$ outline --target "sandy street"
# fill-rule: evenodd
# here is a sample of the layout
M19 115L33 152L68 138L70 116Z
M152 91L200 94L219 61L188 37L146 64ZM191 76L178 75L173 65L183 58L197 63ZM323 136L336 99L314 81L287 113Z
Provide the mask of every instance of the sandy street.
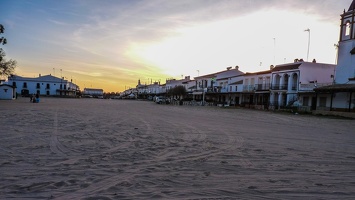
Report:
M39 104L29 103L29 99L21 98L13 101L0 101L0 199L191 199L355 199L355 120L305 115L298 115L241 109L227 109L212 107L161 105L145 101L42 98Z

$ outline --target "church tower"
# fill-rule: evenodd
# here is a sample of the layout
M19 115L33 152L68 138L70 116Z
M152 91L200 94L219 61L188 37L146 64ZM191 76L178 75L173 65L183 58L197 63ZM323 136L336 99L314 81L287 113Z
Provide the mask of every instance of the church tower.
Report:
M345 12L341 15L340 36L338 50L338 64L336 68L336 80L335 80L337 84L344 84L355 81L355 24L355 0L353 1L348 10L348 11L343 10Z

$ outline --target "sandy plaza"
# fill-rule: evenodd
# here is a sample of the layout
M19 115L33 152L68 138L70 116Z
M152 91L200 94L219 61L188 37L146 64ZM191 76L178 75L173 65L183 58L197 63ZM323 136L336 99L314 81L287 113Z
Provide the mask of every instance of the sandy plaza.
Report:
M40 103L30 103L28 98L20 98L15 101L0 101L0 177L0 199L188 199L355 199L355 124L354 120L338 118L254 110L211 107L160 105L147 101L81 99L42 98Z

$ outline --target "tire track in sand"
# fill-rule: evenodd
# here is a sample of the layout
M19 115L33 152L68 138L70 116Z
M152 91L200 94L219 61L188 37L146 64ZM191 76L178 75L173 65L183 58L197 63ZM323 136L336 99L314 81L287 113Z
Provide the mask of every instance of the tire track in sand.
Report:
M54 116L53 129L50 140L50 150L54 153L60 156L66 157L69 150L60 143L58 139L58 111L59 110L55 111Z

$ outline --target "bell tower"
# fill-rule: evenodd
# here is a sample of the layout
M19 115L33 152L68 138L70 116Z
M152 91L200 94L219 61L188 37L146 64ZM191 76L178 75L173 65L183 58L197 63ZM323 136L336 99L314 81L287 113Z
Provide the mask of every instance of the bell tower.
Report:
M355 0L353 0L348 10L349 11L344 11L342 15L341 14L340 36L338 50L338 64L336 68L336 80L335 80L337 84L345 84L354 79L355 77Z

